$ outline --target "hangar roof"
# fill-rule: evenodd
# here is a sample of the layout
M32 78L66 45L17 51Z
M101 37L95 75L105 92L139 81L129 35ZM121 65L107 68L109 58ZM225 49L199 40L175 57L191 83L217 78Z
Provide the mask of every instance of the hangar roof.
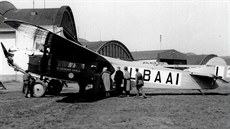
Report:
M87 42L81 42L81 44L87 46L87 48L88 48L94 51L103 55L111 57L118 58L126 60L133 60L133 56L132 55L126 46L122 43L116 40L112 40L110 41L103 41ZM118 47L113 47L116 46ZM105 52L106 51L108 52Z
M14 5L9 2L5 1L1 1L3 2L0 2L0 11L1 15L0 16L0 28L11 28L3 23L4 18L2 17L6 17L8 19L15 19L24 21L37 25L56 25L59 27L63 27L64 31L65 32L63 32L66 37L70 39L72 36L77 42L77 36L74 18L70 7L68 6L63 6L60 8L55 8L35 9L17 9Z
M135 60L147 60L162 59L166 59L187 60L186 55L173 49L168 49L170 50L163 50L147 51L143 51L131 52Z
M211 54L207 55L187 55L187 64L192 65L203 65L207 63L211 58L216 57L217 57L217 55Z
M230 56L227 56L222 58L226 59L225 60L228 66L229 64L230 66Z
M88 46L86 47L96 52L98 52L100 48L108 42L109 41L96 41L92 42L82 42L81 41L82 45Z
M78 41L81 42L89 42L89 41L83 38L79 38L78 36Z

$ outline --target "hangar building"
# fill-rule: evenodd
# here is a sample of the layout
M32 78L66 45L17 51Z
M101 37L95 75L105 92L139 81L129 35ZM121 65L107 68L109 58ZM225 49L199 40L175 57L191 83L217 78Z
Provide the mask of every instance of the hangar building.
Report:
M133 56L134 60L150 61L151 63L151 61L160 62L166 62L168 64L187 64L187 59L186 54L184 54L173 49L169 49L171 50L163 50L147 51L143 51L131 52Z
M105 41L89 42L81 42L82 45L86 45L85 46L93 51L105 56L116 58L122 59L123 60L132 61L133 59L132 55L125 45L120 42L116 40L113 40L109 41Z
M71 8L68 6L63 6L59 8L55 8L35 9L17 9L14 5L9 2L5 1L1 1L3 2L0 2L0 30L1 34L9 32L11 33L15 32L9 27L3 23L4 17L8 19L13 19L25 21L34 24L41 26L45 28L54 32L60 26L61 30L66 38L71 39L77 41L77 36L74 18L72 12Z
M12 19L21 20L34 24L41 26L53 32L72 40L77 41L77 35L74 18L72 12L71 8L68 6L63 6L59 8L55 8L35 9L18 9L11 3L6 1L2 1L1 3L0 1L0 42L4 43L7 49L11 47L17 47L15 48L25 47L26 45L27 49L30 42L30 40L26 37L24 36L19 34L14 30L5 24L3 23L4 19ZM4 57L2 50L1 46L0 49L0 80L11 80L13 76L17 81L17 76L14 76L17 74L13 69L8 66Z
M230 56L225 56L227 57L221 57L224 58L228 66L229 65L230 67Z
M187 55L187 64L192 65L205 65L208 61L214 57L217 57L217 55L211 54L207 55Z

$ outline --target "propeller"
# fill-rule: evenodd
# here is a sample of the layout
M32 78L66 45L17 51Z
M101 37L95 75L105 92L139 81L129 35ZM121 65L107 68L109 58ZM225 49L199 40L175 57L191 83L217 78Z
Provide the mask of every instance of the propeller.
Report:
M7 57L7 61L9 64L10 65L14 64L13 63L13 59L11 58L15 55L7 51L5 47L1 41L1 43L2 49L5 56L6 59Z
M5 47L1 41L1 44L3 51L4 54L7 59L7 61L9 65L9 66L13 67L15 71L19 71L23 73L26 73L24 72L26 71L21 68L16 64L15 65L12 57L15 55L7 51Z
M1 43L2 49L4 54L7 59L9 55L5 47L1 41Z
M7 51L5 47L1 41L1 45L5 56L6 58L10 57L8 56L13 57L14 54L11 53Z

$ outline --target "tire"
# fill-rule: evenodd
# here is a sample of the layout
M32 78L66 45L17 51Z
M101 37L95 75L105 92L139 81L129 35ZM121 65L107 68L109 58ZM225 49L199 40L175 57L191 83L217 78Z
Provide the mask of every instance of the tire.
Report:
M55 95L59 95L62 90L63 86L63 84L58 80L53 80L55 79L51 80L48 84L48 94Z
M36 80L36 81L33 85L33 96L36 97L41 97L45 95L47 87L44 82L43 82L40 80Z

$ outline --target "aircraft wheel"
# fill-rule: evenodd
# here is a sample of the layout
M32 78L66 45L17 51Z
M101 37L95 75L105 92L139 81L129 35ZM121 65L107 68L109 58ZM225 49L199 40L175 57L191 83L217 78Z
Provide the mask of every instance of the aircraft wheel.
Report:
M40 97L44 96L46 91L46 87L45 83L39 80L38 80L34 83L33 88L33 93L34 97Z
M51 80L48 84L48 93L52 95L56 95L60 94L61 90L62 92L63 84L58 80Z

